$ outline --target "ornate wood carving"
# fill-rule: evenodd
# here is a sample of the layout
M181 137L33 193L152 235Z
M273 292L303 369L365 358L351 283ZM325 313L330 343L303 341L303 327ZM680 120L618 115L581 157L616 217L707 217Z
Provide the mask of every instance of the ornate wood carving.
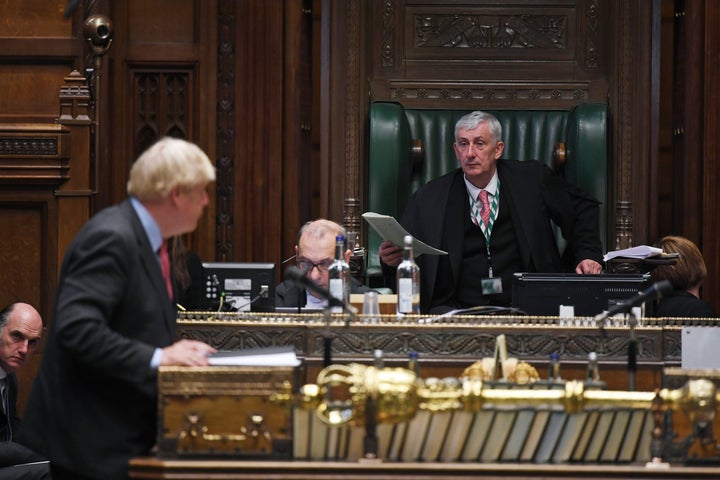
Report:
M657 84L641 82L637 79L650 79L652 58L648 55L652 45L651 32L654 2L612 2L611 21L615 26L610 53L610 77L609 109L613 126L609 154L612 162L611 167L613 185L614 217L614 235L615 245L609 244L608 249L626 248L638 243L653 242L647 235L653 230L648 195L655 188L652 184L651 165L657 165L657 137L652 135L652 130L657 121L653 98L657 93Z
M384 0L382 8L381 59L380 63L383 68L392 68L394 65L394 29L395 13L393 0Z
M586 70L597 70L600 64L599 57L601 53L600 48L600 35L599 28L600 18L598 0L587 0L587 8L585 21L587 26L585 30L584 43L584 65Z
M235 35L237 2L233 0L220 0L218 4L218 16L217 103L217 144L216 167L217 171L216 194L216 259L220 261L227 261L233 253L233 240L234 196L233 173L235 158L234 148L235 137Z
M192 81L192 70L189 66L186 70L165 71L137 69L134 73L134 115L135 149L133 153L133 158L137 158L145 149L154 143L162 136L170 136L192 140L189 127L191 120L189 113L192 97L192 92L188 87Z
M88 125L91 123L90 112L91 105L90 104L91 97L89 88L84 77L77 70L73 70L65 79L65 84L61 86L59 98L60 104L60 114L58 118L59 123L67 125Z
M208 315L200 312L187 312L179 321L179 333L182 338L199 339L221 349L233 349L293 345L302 356L321 358L324 352L325 338L332 338L333 354L345 359L371 358L374 349L381 349L387 359L406 359L410 351L418 352L423 359L473 363L478 358L493 356L497 334L505 334L509 355L528 361L545 362L551 352L560 352L564 361L585 361L589 352L595 351L603 361L625 362L630 336L627 328L613 328L602 333L595 327L566 327L544 323L544 319L519 319L517 323L509 320L501 325L496 323L466 323L459 319L450 329L446 324L429 325L405 324L393 322L375 325L360 325L345 327L342 322L333 322L329 329L325 327L322 317L281 317L252 321L230 313L229 320L201 321ZM639 362L676 364L680 362L680 328L674 325L662 328L662 320L651 320L648 328L638 327L635 332L638 343L638 358ZM688 325L693 324L693 319L686 319Z
M590 96L590 89L587 83L571 83L567 84L549 83L517 83L509 82L504 84L481 82L456 82L451 84L447 82L439 83L435 82L398 80L390 82L390 94L392 98L400 100L407 106L414 105L407 101L418 100L418 104L434 100L441 100L447 108L453 108L453 103L457 103L457 108L467 108L467 100L481 100L487 108L491 108L494 102L505 106L513 102L523 102L526 108L531 105L544 105L548 108L556 108L560 104L572 105L588 100Z
M0 126L0 184L21 185L46 185L57 186L68 180L69 176L70 138L69 132L60 125L46 124L10 124Z
M519 14L515 15L459 14L423 14L414 16L414 45L421 48L426 47L487 49L531 49L566 48L568 20L566 15L541 15Z
M361 185L361 168L360 147L363 137L362 133L364 123L360 122L363 112L361 108L364 102L359 101L362 97L358 80L360 76L360 31L361 5L358 0L347 0L346 5L347 10L346 19L346 39L345 74L347 78L345 96L345 173L345 189L343 219L344 226L351 232L360 232L360 225L361 203L359 195Z

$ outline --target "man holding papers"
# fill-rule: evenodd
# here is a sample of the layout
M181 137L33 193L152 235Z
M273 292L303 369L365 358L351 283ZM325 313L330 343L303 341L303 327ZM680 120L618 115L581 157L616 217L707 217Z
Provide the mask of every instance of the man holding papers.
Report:
M536 161L499 160L504 148L500 123L493 115L477 111L463 117L456 123L454 150L460 164L459 168L421 187L411 198L400 222L409 233L431 246L446 251L448 255L422 255L415 258L421 270L421 308L422 312L439 313L481 305L511 305L511 278L515 272L574 272L584 274L601 274L602 249L598 224L598 202L553 173L546 165ZM403 249L389 241L383 241L378 253L385 269L388 285L394 285L394 269L400 262ZM559 254L550 220L559 226L568 244L564 257Z

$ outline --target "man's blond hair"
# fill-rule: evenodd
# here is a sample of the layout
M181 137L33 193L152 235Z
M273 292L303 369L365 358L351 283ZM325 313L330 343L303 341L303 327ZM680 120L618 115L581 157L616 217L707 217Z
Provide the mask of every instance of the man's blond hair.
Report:
M215 180L215 169L207 156L197 145L181 139L165 137L154 144L141 154L132 166L127 184L127 193L137 198L141 201L155 201L166 197L174 188L189 189Z

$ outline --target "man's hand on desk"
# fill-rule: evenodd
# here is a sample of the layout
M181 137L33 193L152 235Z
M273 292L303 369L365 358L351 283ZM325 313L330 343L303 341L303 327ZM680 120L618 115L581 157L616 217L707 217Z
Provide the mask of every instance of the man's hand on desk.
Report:
M386 240L381 243L379 250L379 256L382 262L388 266L395 267L399 265L402 259L403 252L402 248L394 244L390 240Z
M216 349L202 342L194 340L183 339L169 346L162 349L162 356L160 365L165 366L205 366L209 365L208 357L212 354L216 352Z
M593 260L589 259L585 259L580 262L576 267L575 272L578 274L598 274L602 273L602 266L597 262Z

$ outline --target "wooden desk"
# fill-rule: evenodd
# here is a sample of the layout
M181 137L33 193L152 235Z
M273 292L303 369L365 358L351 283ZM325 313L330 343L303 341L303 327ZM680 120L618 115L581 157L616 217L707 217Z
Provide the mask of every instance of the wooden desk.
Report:
M476 360L493 356L496 336L504 333L507 343L508 355L530 363L537 368L542 378L546 378L550 353L559 352L561 361L561 374L564 379L583 379L586 373L588 352L597 352L602 377L609 389L623 390L628 388L627 357L630 334L627 327L609 327L601 331L587 318L578 318L570 322L553 317L468 316L460 317L447 317L433 323L419 323L417 319L398 320L392 315L384 316L379 323L364 323L359 319L346 324L342 315L334 316L328 327L321 314L288 314L185 312L178 317L178 337L201 340L219 349L227 350L285 345L292 345L307 369L303 383L314 383L317 373L323 366L325 339L331 339L333 363L371 363L374 349L381 349L387 366L406 366L411 350L419 353L422 376L456 376ZM642 319L642 325L636 328L637 348L637 390L651 391L662 386L662 368L681 366L681 330L684 325L720 325L720 319Z
M457 478L536 480L607 478L621 480L650 479L719 479L720 467L692 467L672 466L668 469L647 468L643 465L535 465L513 464L443 463L364 463L342 462L313 462L295 461L291 462L197 460L161 460L154 458L137 458L130 461L130 478L139 479L212 480L214 479L233 480L263 479L268 480L364 480L370 478L380 480L410 479L415 480L448 480Z

